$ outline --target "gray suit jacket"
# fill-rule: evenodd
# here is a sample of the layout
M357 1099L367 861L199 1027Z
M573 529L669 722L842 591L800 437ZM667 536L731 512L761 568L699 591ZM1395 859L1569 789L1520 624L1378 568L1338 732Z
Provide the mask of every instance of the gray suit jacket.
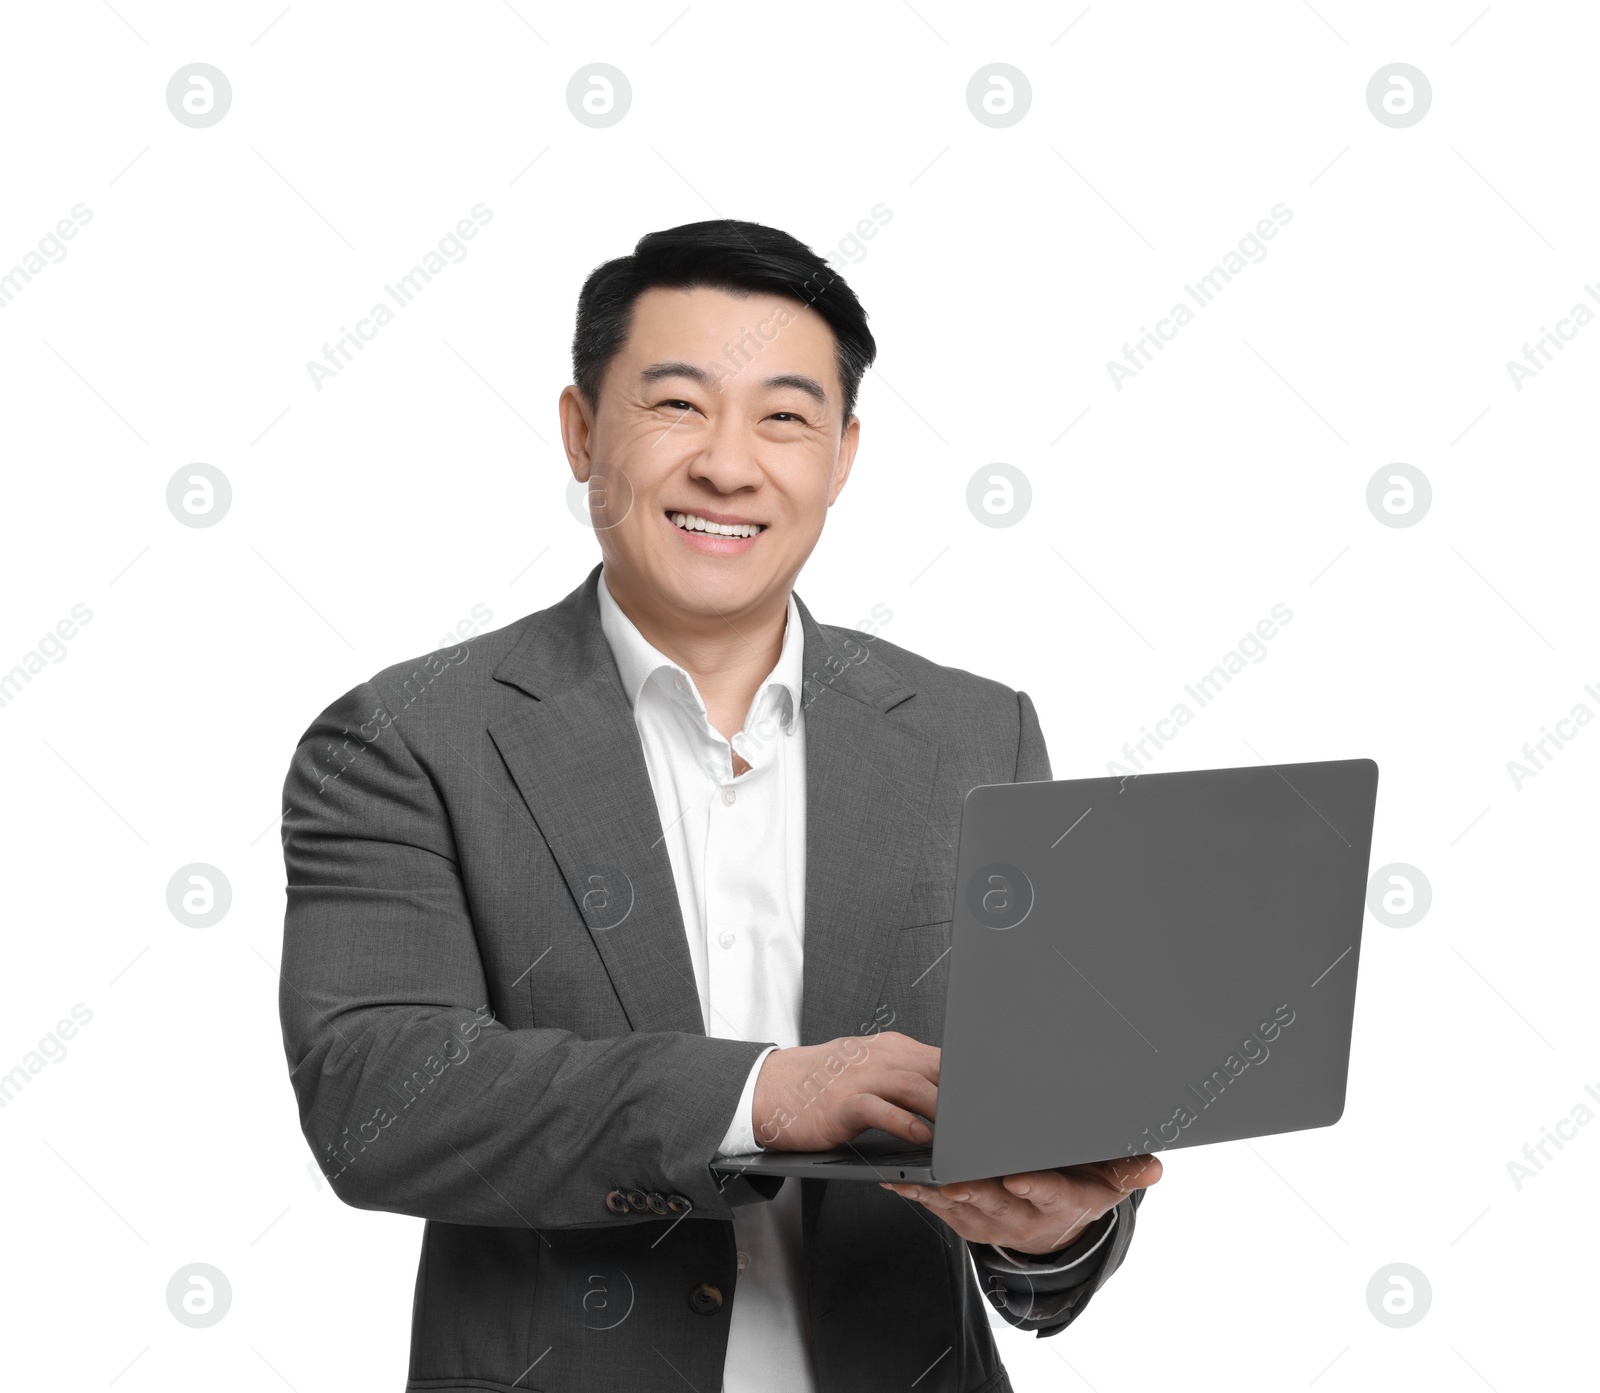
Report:
M925 1209L868 1183L718 1178L708 1167L763 1043L706 1036L674 883L632 713L599 622L596 569L563 601L500 630L384 671L333 703L304 735L286 779L283 833L288 885L280 1006L284 1040L303 1133L345 1203L423 1217L408 1390L718 1390L737 1285L734 1208L770 1199L781 1183L802 1183L806 1297L817 1372L824 1390L1009 1390L967 1244ZM959 816L974 784L1050 778L1046 748L1028 696L857 632L818 625L803 603L808 822L802 1044L891 1028L940 1044ZM1119 1207L1115 1232L1078 1286L1050 1291L1051 1278L988 1277L990 1299L1011 1323L1047 1336L1068 1325L1124 1258L1140 1192Z

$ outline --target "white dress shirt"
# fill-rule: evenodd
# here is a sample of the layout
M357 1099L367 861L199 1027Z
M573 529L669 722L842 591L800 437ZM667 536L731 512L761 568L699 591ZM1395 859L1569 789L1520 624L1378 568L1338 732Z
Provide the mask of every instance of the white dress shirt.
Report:
M707 1035L774 1042L779 1049L800 1044L806 847L806 791L802 695L804 638L796 601L791 595L778 663L756 692L742 729L729 741L713 727L692 676L648 642L612 597L602 568L598 589L601 625L632 706L676 887ZM792 1180L772 1200L736 1208L734 1226L739 1269L723 1381L723 1393L816 1393L804 1290L800 1183ZM753 1102L756 1081L769 1048L753 1064L719 1155L746 1154L763 1150L754 1137ZM1065 1264L1044 1266L1004 1249L994 1249L993 1265L1012 1272L1062 1272L1097 1253L1116 1224L1112 1222L1091 1249ZM735 750L751 767L735 778L732 759Z
M648 643L613 599L602 571L598 588L601 622L634 712L675 882L707 1034L716 1037L772 1041L784 1048L800 1045L805 864L805 791L802 720L803 634L792 594L779 662L756 694L743 728L730 742L712 726L691 675ZM739 1267L723 1380L723 1393L816 1393L805 1307L799 1183L787 1183L773 1200L736 1208L734 1226ZM760 1151L753 1134L753 1090L767 1051L755 1062L719 1152L725 1155ZM735 779L732 756L735 749L751 767Z

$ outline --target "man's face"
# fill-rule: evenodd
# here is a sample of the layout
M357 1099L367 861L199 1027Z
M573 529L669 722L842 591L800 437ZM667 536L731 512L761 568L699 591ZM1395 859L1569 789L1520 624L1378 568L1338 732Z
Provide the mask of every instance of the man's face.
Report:
M564 441L575 477L589 484L592 511L611 589L667 620L733 618L783 603L820 535L827 511L847 480L860 428L853 416L841 433L843 399L833 331L815 311L787 298L759 295L741 297L717 289L654 289L635 301L627 342L609 365L593 413L572 386L563 391L560 406Z

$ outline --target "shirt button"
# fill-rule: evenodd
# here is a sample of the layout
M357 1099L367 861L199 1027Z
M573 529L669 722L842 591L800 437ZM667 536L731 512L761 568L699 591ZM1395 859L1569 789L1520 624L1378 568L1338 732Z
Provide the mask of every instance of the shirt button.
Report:
M736 941L736 935L731 931L724 931L720 936L718 942L723 949L731 949Z
M686 681L682 675L675 675L674 682L677 690L681 693L686 693L687 689Z
M722 1309L723 1297L719 1288L706 1282L695 1288L689 1295L689 1303L696 1314L711 1315Z
M736 1265L739 1272L745 1271L749 1264L749 1258L748 1254L741 1250L736 1252Z
M736 802L736 791L730 787L725 787L721 793L721 798L724 805L731 806Z

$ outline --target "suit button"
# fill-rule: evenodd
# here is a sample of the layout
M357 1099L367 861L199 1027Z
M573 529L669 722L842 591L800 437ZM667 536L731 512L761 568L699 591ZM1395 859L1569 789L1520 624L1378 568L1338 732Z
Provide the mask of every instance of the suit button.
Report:
M666 1203L670 1212L674 1214L684 1214L690 1212L693 1207L690 1200L679 1194L673 1194L666 1197Z
M714 1285L706 1283L695 1288L689 1295L689 1304L696 1313L704 1315L714 1314L722 1308L723 1298L720 1289Z
M660 1192L651 1192L645 1197L650 1212L659 1216L664 1216L669 1212L667 1202Z
M631 1190L626 1193L626 1202L633 1212L646 1212L648 1208L648 1203L645 1195L642 1191Z
M606 1207L614 1215L626 1215L629 1211L628 1200L622 1191L613 1189L606 1194L605 1201Z

